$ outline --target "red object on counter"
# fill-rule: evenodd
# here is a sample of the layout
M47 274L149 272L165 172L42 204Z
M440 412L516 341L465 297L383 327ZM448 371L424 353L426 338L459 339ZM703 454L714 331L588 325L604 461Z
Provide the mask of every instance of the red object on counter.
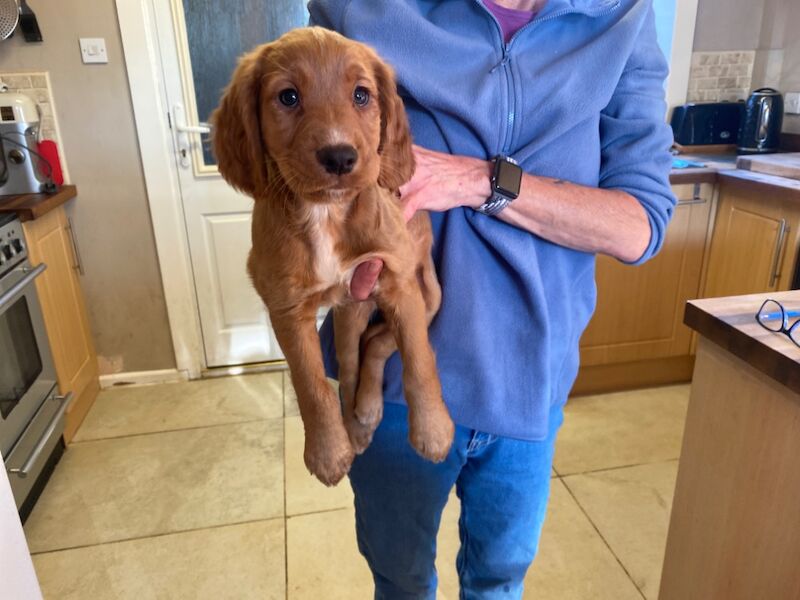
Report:
M59 186L63 184L64 180L59 158L57 144L51 140L44 140L38 143L37 151L49 162L52 167L52 172L51 177L53 182ZM46 165L41 165L45 176L49 175Z

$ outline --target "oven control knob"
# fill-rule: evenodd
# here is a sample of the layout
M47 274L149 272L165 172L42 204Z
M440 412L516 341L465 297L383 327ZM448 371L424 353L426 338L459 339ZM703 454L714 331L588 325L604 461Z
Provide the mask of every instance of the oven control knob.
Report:
M24 249L24 246L22 240L18 238L11 239L11 246L14 253L18 255L22 253Z
M0 246L0 254L4 260L2 261L8 260L12 258L13 254L11 246L7 244Z

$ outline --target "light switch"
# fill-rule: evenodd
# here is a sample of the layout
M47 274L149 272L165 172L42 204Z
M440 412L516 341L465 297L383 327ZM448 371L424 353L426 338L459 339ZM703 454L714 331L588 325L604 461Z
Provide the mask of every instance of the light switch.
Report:
M108 60L104 38L79 38L82 59L83 63L107 63Z
M785 112L789 114L800 114L800 92L787 92L785 96Z

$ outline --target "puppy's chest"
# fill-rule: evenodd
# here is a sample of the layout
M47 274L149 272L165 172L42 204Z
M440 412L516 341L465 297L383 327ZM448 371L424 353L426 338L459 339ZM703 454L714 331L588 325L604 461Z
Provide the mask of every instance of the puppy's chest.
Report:
M343 262L340 252L340 234L332 222L333 216L328 208L324 206L315 206L309 210L309 214L306 231L309 242L311 273L315 281L313 292L321 291L336 286L348 286L352 277L354 266Z

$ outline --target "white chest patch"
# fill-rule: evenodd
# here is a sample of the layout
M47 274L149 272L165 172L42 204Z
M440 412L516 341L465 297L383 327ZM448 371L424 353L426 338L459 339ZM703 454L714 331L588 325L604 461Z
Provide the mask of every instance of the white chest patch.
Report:
M330 233L328 222L330 215L329 208L323 205L312 206L309 212L308 229L310 236L313 256L314 272L321 288L326 288L336 284L345 282L347 275L344 271L335 250L334 241Z

